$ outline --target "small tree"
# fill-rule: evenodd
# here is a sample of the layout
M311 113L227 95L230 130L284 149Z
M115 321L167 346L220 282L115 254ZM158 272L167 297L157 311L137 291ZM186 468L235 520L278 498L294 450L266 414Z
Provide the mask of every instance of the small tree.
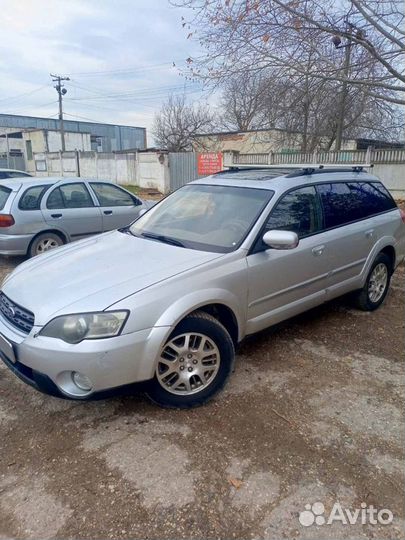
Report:
M191 150L193 137L196 135L213 129L213 116L207 104L191 105L187 103L184 95L170 95L167 100L162 106L160 112L155 115L152 131L156 144L160 147L172 152L182 152Z

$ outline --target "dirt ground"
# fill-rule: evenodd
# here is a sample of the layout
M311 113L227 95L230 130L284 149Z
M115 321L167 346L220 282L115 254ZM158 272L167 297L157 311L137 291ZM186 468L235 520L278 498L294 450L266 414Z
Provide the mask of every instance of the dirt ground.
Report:
M237 368L226 390L207 406L186 412L158 409L141 395L84 403L60 400L40 394L19 381L3 364L0 369L0 538L117 538L121 539L236 538L272 539L291 538L404 538L404 324L404 267L395 276L384 307L371 314L354 310L346 300L335 301L246 340L238 349ZM297 518L308 504L323 502L326 517L336 501L349 510L360 508L362 503L393 512L394 520L390 525L323 524L304 527ZM18 261L12 259L0 261L2 275L10 271Z

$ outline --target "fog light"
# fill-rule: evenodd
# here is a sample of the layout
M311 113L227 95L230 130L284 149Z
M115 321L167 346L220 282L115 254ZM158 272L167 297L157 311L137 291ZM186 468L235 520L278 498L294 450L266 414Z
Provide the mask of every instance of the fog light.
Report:
M92 383L90 379L85 375L79 372L74 371L73 373L72 371L72 380L75 385L81 390L86 392L91 390L92 388Z

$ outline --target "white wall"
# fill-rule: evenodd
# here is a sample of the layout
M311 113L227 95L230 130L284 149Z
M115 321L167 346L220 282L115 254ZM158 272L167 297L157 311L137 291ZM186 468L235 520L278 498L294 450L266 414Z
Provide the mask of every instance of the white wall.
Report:
M405 199L405 164L375 164L373 168L369 169L370 173L380 178L384 184L394 197L401 199Z
M7 145L7 141L5 137L4 138L0 138L0 153L6 153L9 149L10 151L15 150L19 150L24 153L25 148L23 139L11 138L10 136L8 139L8 147Z
M40 152L34 154L34 159L27 162L27 170L37 176L77 176L103 179L124 185L136 185L146 188L153 188L167 194L169 186L168 156L158 153L132 153L124 154L91 152L68 152L62 153L58 152L48 153Z
M73 150L90 151L91 149L91 141L89 133L83 133L65 132L65 145L66 151L75 151ZM61 137L60 132L56 131L48 131L47 134L48 142L48 146L49 152L58 152L61 148Z
M152 152L142 153L138 153L138 172L137 170L138 185L143 188L151 188L156 189L162 193L168 193L170 188L169 170L168 161L168 154L165 154L157 152Z

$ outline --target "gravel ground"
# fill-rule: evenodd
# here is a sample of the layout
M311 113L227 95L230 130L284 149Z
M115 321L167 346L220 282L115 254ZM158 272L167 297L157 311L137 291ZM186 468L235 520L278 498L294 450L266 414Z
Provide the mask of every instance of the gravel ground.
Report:
M346 300L335 301L246 340L238 349L236 370L226 390L209 405L187 412L157 409L141 395L86 403L71 402L41 395L15 378L3 364L0 368L0 538L117 538L121 539L236 538L274 539L288 538L404 538L404 362L404 268L394 275L392 288L383 307L373 314L353 310ZM390 525L344 524L337 522L304 527L297 518L308 504L322 502L327 516L335 502L353 511L363 503L391 510L395 518ZM19 261L10 258L0 262L0 274L8 273Z

